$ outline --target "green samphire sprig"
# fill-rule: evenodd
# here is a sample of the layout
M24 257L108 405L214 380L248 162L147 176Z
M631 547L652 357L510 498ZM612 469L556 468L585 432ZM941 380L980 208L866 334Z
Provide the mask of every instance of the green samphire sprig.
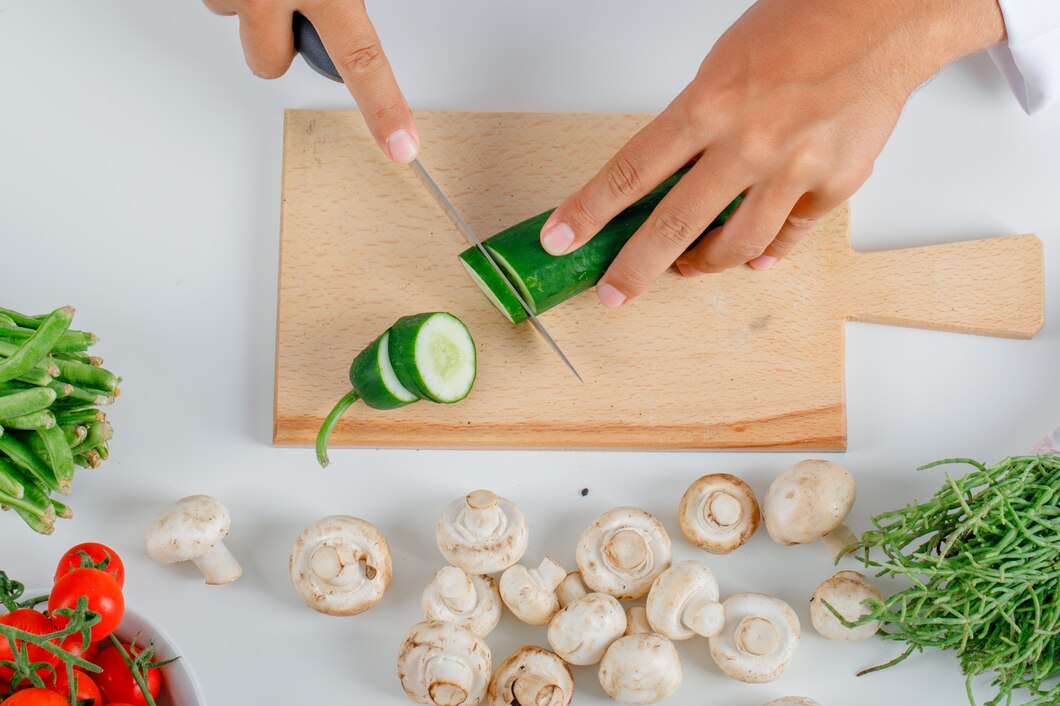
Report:
M882 602L865 603L873 611L856 622L882 621L882 638L907 643L907 649L895 660L862 673L893 667L914 652L930 647L955 651L967 679L968 699L976 705L971 682L977 675L993 675L997 692L986 706L1016 703L1039 705L1060 703L1060 684L1043 685L1043 681L1060 673L1060 455L1011 457L990 467L969 459L945 459L921 468L957 463L970 465L972 470L959 479L947 474L945 485L929 500L875 516L873 526L853 549L865 565L880 575L904 579L911 585Z

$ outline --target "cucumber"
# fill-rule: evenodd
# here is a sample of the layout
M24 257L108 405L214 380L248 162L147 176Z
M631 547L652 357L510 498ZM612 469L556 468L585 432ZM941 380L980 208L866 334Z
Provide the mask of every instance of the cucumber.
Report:
M535 314L540 314L595 285L627 242L687 170L681 170L615 217L592 239L580 248L566 255L552 256L540 246L540 230L553 211L547 211L508 228L485 240L483 244ZM469 248L458 256L475 283L508 320L516 324L527 318L518 302L477 248ZM738 197L708 226L707 231L722 225L737 207L743 197ZM520 311L512 312L512 302Z
M347 409L358 400L375 409L395 409L423 399L441 403L455 403L465 398L470 392L476 377L476 352L474 343L465 325L450 313L434 312L403 317L357 355L350 366L349 377L352 389L335 405L326 417L317 435L316 444L317 460L323 468L328 465L327 442L333 429Z

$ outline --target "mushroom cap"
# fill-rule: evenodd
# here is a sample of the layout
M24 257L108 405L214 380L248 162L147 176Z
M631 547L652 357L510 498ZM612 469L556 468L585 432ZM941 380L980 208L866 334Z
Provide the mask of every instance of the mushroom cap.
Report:
M426 620L433 621L451 622L467 629L480 637L486 637L496 626L501 616L501 598L496 581L491 577L484 575L470 575L455 567L449 566L440 570L424 591L421 601L421 606ZM446 579L461 580L470 584L470 607L465 609L456 602L446 597Z
M711 655L720 669L733 678L750 683L761 683L775 680L786 670L798 645L801 631L797 616L787 603L766 595L754 593L737 593L724 600L725 628L709 640Z
M426 621L413 625L400 646L398 657L398 674L406 694L418 703L440 706L473 706L479 703L485 695L491 672L491 653L483 640L466 629L452 623Z
M204 495L192 495L176 501L164 508L148 528L146 536L147 550L151 558L161 563L173 563L191 560L200 557L223 540L230 530L231 518L225 506L214 498Z
M514 503L487 490L477 490L451 502L442 513L436 525L436 539L439 550L448 562L472 574L487 574L500 572L519 561L525 552L529 537L527 520L522 510Z
M784 545L809 543L820 539L843 523L855 500L855 481L849 471L839 464L825 460L804 460L792 466L779 475L770 486L763 501L764 518L767 531L776 542Z
M635 631L618 639L608 647L600 663L598 675L601 686L612 699L627 704L649 704L657 702L670 696L679 688L682 680L682 668L678 652L671 641L658 634Z
M777 699L765 704L765 706L819 706L818 702L806 697L787 696Z
M392 570L390 549L381 532L369 522L352 516L338 515L321 518L304 529L295 542L290 555L290 572L293 585L306 605L321 613L346 616L359 614L376 604L383 596L391 580Z
M566 575L565 571L550 558L546 557L538 568L530 568L517 564L506 569L502 575L499 584L500 593L504 603L518 619L528 625L546 625L560 609L556 588Z
M591 665L600 661L608 647L625 633L627 625L626 614L618 600L609 594L595 592L587 594L569 603L552 618L547 631L547 638L554 651L570 664L579 665Z
M679 507L679 519L681 532L689 542L711 553L724 554L734 551L748 540L758 528L760 519L760 509L752 489L742 480L732 475L719 473L705 475L693 482L682 497Z
M708 638L715 635L723 628L724 612L719 600L719 588L713 573L706 565L695 561L683 561L674 565L659 576L651 587L646 603L647 618L653 630L672 640L687 640L698 634Z
M515 702L523 706L567 706L572 700L574 688L573 676L570 669L564 661L554 653L537 646L525 646L516 651L497 668L490 681L487 693L487 703L491 706L509 706Z
M576 562L586 585L594 591L607 593L621 600L634 600L647 594L654 580L671 565L672 557L671 541L664 527L653 515L634 507L617 507L597 517L580 536L576 549Z
M868 582L863 574L853 571L841 571L822 583L816 590L810 602L811 623L819 634L829 640L852 642L866 639L876 634L880 627L880 622L875 620L854 628L846 628L825 605L825 601L834 608L848 621L854 621L872 611L863 603L867 600L883 601L884 597L880 590Z

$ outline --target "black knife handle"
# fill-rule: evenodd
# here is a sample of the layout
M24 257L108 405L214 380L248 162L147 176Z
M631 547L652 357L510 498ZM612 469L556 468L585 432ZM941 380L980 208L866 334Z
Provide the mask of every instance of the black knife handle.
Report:
M312 23L301 13L295 12L293 16L293 34L295 48L302 56L308 65L320 75L341 83L343 81L334 64L327 52L319 35Z

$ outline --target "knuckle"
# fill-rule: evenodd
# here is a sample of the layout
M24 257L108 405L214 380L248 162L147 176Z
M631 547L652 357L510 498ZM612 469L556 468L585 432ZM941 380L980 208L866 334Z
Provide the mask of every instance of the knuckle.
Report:
M684 214L674 209L667 209L659 214L655 221L652 231L653 237L665 245L684 248L699 234L689 218Z
M746 240L737 240L729 245L727 255L726 261L737 264L741 264L754 259L761 255L764 251L764 247L752 241Z
M614 160L607 171L606 180L611 194L617 197L631 198L641 194L643 184L638 168L629 158L619 155Z
M818 219L816 217L799 215L792 213L787 218L781 232L788 231L805 231L811 229L816 223Z
M631 295L637 294L645 290L651 282L651 276L635 264L615 262L608 274L608 278L619 285L619 289Z
M370 115L377 121L381 121L388 118L403 116L405 111L404 104L401 100L396 100L381 107L374 108L370 111Z
M370 43L343 52L340 58L341 64L347 71L354 74L372 72L382 65L384 57L381 48L378 44Z
M597 222L597 218L593 209L589 204L583 193L578 193L569 204L564 215L564 219L574 227L576 233L582 228L592 229Z

